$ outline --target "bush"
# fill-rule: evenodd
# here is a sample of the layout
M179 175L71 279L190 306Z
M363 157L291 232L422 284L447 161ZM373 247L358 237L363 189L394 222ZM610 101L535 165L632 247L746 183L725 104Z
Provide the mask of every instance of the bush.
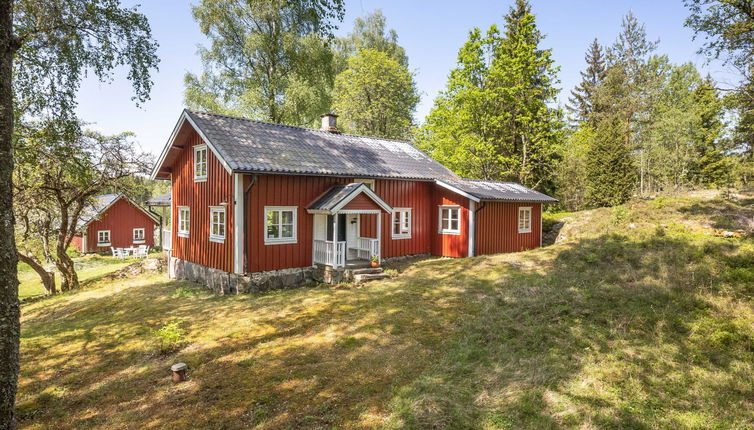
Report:
M156 330L152 330L153 346L154 351L159 354L164 355L178 351L182 346L186 344L185 337L185 330L180 327L178 322L173 322L164 325L160 328Z

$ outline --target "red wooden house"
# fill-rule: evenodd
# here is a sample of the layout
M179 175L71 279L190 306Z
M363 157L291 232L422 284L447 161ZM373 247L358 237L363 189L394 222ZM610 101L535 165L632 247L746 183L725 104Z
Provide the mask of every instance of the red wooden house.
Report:
M171 271L174 276L209 282L236 282L216 279L220 273L231 273L241 277L275 270L321 266L341 269L356 261L419 254L458 257L525 250L541 246L541 204L556 200L519 184L462 179L407 142L337 133L334 115L323 115L323 128L316 130L185 110L179 119L153 171L152 178L172 180L172 242Z
M155 228L158 224L157 217L121 194L108 194L96 197L92 206L88 208L82 216L82 223L77 235L72 239L72 244L76 250L82 253L103 252L110 252L111 247L122 248L140 245L154 246L154 234Z

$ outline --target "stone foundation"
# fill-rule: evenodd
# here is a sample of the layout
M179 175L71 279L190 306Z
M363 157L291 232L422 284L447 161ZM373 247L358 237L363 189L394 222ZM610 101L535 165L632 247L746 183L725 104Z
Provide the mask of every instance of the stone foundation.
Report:
M301 268L295 268L253 273L249 275L238 275L177 258L171 257L169 265L169 276L174 279L190 281L205 285L214 292L221 295L257 292L279 289L289 289L316 283L314 273L318 269L313 266Z
M283 289L290 289L318 283L334 284L353 281L353 271L343 268L335 268L319 264L301 268L294 268L252 273L247 275L238 275L177 258L169 256L168 275L171 279L186 280L204 285L219 295L246 293ZM384 264L395 263L408 259L424 257L428 255L424 254L383 259Z

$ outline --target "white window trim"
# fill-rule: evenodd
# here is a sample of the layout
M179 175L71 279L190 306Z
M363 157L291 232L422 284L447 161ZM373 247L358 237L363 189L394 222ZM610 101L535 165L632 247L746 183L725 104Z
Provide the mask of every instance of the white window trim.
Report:
M293 244L297 243L297 235L298 225L297 221L298 217L298 206L265 206L264 209L263 220L264 224L263 228L264 240L265 245L288 244ZM293 211L293 238L282 238L278 239L272 238L268 238L267 233L268 228L267 219L267 215L269 211Z
M440 234L449 235L460 235L461 229L461 211L459 205L440 205L438 208L438 229ZM442 214L444 209L456 209L458 212L458 229L442 229Z
M518 229L518 233L532 233L532 207L519 207L518 210L518 220L517 218L518 223L517 225ZM522 211L527 211L529 215L528 216L528 221L529 223L528 228L521 228L521 215Z
M111 246L111 230L98 230L97 233L97 246ZM101 242L100 239L100 233L104 233L106 232L107 234L107 242Z
M134 245L135 244L142 244L146 242L146 229L144 228L134 228L133 231L132 236ZM136 231L140 231L138 230L142 231L142 239L137 239L136 236Z
M177 233L177 237L188 238L189 236L191 219L190 216L190 207L186 206L178 206ZM182 230L182 221L181 212L183 209L187 210L189 215L188 224L188 230Z
M227 235L227 214L225 206L210 206L209 223L209 241L217 243L224 243ZM224 236L216 235L212 233L213 223L213 212L222 212L224 216L223 215Z
M206 182L208 174L208 149L206 144L200 144L202 145L197 145L193 147L194 154L193 173L194 178L194 182ZM205 173L203 176L197 176L196 171L197 164L196 161L198 151L204 151L204 155Z
M356 179L355 178L354 183L364 183L370 190L374 191L375 189L375 179Z
M394 207L391 216L391 222L390 227L391 235L392 239L410 239L412 236L412 208L398 207ZM396 234L394 229L396 218L396 213L406 212L408 220L408 233L402 233Z

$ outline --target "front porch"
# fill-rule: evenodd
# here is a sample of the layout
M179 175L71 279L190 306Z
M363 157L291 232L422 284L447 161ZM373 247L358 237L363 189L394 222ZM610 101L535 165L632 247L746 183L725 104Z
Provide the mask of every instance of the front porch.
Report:
M322 264L336 268L356 268L367 267L373 257L377 257L379 262L381 259L381 246L379 237L381 230L381 217L376 213L377 222L376 237L362 237L361 233L362 215L370 215L364 211L361 213L336 213L332 215L314 214L313 264Z
M308 212L313 215L313 237L312 258L314 264L320 264L336 268L355 268L367 267L371 259L376 257L379 262L382 256L381 246L382 218L381 214L391 212L392 208L363 183L335 185L307 208Z

